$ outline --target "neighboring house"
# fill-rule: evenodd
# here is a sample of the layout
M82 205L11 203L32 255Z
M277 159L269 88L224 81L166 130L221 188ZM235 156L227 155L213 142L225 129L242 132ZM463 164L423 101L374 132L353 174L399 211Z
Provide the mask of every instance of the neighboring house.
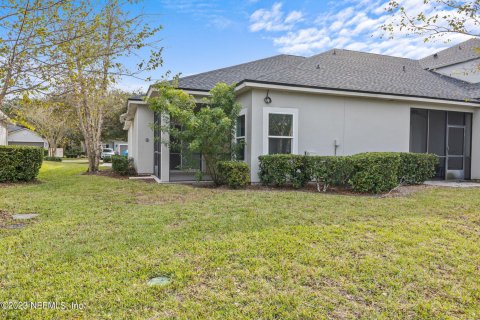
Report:
M8 139L7 141L8 133L7 126L9 122L9 118L2 112L0 110L0 146L9 144L8 143Z
M112 148L115 153L119 155L121 155L126 154L124 153L128 151L128 142L119 140L111 140L113 141L104 142L101 144L102 148Z
M40 147L48 150L48 142L43 138L35 132L24 127L19 126L15 125L8 125L8 145L27 146L31 146Z
M243 106L237 122L240 128L237 139L245 139L244 161L251 167L251 180L258 183L259 155L285 153L323 155L349 155L363 152L382 151L434 153L440 156L440 165L437 171L437 177L452 179L480 179L480 75L477 71L480 60L476 49L480 47L480 40L472 39L430 56L417 60L339 49L334 49L308 58L288 55L281 55L186 77L180 79L179 87L199 99L208 96L208 92L217 82L235 83L238 102ZM152 124L161 118L149 109L143 97L134 97L129 100L127 113L122 116L128 135L129 153L139 174L154 174L164 181L175 181L178 163L182 164L182 152L170 152L168 146L159 142L161 133L152 131ZM155 89L151 87L146 96L155 96Z

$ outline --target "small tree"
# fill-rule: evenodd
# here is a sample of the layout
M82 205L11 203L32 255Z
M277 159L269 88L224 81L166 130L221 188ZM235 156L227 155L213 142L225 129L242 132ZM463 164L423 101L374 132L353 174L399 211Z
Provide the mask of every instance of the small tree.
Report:
M173 148L172 141L188 145L189 151L201 153L205 161L207 173L217 185L220 181L217 169L217 163L231 158L236 149L234 142L235 124L241 107L236 101L234 89L235 85L228 85L224 83L218 83L210 92L210 96L202 100L200 108L197 108L195 98L167 82L163 82L155 86L158 90L158 96L149 99L149 104L152 110L163 115L161 124L155 129L168 133L171 139L161 142Z

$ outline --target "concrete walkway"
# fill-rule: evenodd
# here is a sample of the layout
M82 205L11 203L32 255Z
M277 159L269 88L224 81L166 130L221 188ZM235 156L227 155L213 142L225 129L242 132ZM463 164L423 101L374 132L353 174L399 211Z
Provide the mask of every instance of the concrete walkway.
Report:
M427 181L423 184L427 185L440 187L461 188L480 188L480 183L475 182L461 181Z

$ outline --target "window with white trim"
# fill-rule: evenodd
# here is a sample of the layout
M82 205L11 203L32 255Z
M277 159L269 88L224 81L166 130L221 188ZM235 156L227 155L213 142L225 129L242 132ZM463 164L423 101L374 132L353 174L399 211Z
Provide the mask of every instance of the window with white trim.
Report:
M263 154L298 154L298 109L293 108L263 107Z
M239 147L238 146L237 156L237 160L241 160L241 161L245 160L245 154L246 132L246 118L245 114L242 114L237 117L236 126L236 142Z
M294 118L293 114L287 114L269 113L268 124L268 154L288 154L293 153L293 126Z

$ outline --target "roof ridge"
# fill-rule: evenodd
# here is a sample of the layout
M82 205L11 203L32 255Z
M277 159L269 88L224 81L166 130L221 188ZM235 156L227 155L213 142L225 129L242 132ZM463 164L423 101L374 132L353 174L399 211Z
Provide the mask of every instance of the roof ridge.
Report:
M223 70L229 69L246 65L254 63L280 57L288 57L288 56L301 58L306 59L308 59L306 57L297 55L285 54L280 54L276 55L259 59L242 63L234 65L229 66L207 71L194 74L183 77L180 78L183 79L187 79L187 78L205 74L216 72Z
M411 61L418 61L418 60L410 58L393 56L391 55L363 51L347 49L339 48L332 48L332 49L325 51L321 53L307 58L308 59L336 50L341 51L345 51L364 54L371 55L373 55L391 58L408 60Z

